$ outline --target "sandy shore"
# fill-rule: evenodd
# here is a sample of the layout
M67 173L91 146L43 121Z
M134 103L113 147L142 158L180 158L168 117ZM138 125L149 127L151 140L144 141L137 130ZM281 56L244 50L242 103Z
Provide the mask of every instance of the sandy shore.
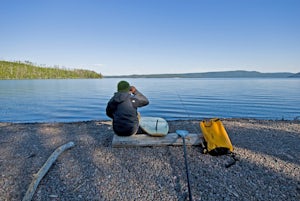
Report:
M0 201L21 200L33 178L33 174L37 173L55 149L64 144L71 141L75 142L75 147L64 152L50 169L39 185L32 200L167 200L188 200L187 185L182 145L178 147L168 146L163 147L111 148L113 133L111 126L106 122L92 121L90 122L64 123L46 123L22 124L0 123ZM225 156L217 157L201 154L201 148L197 146L187 148L188 161L190 170L191 191L194 200L262 200L300 200L300 121L279 121L236 119L223 119L222 121L229 135L240 160L234 165L229 168L224 167L232 158ZM169 121L170 131L174 133L176 129L185 129L192 133L200 133L199 121Z

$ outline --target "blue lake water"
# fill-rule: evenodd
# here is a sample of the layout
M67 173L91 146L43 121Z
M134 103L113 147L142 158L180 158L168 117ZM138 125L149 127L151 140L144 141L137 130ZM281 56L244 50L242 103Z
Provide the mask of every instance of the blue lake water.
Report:
M139 111L143 116L157 116L165 118L169 120L184 119L198 119L215 117L226 118L246 118L269 119L294 119L300 116L300 79L274 79L252 78L216 79L184 79L180 78L176 79L162 79L139 78L135 79L126 79L139 90L148 97L150 104L144 108L140 108ZM120 79L111 78L101 79L63 80L0 80L0 122L67 122L97 120L105 120L109 119L105 113L106 104L116 90L116 86Z

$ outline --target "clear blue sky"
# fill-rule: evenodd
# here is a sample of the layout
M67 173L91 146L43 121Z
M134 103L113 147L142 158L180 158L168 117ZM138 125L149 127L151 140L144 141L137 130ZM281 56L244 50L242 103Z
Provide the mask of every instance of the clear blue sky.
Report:
M300 0L0 0L0 60L18 60L23 61L27 60L39 64L44 64L48 66L59 65L60 67L92 69L105 75L114 75L199 72L237 70L253 70L263 72L300 72Z

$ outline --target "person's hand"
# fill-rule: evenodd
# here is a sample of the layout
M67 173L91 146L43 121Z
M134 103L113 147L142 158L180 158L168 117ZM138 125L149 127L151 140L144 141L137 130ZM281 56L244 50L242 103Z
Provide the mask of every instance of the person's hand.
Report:
M136 88L133 86L130 87L130 92L134 94L136 92Z

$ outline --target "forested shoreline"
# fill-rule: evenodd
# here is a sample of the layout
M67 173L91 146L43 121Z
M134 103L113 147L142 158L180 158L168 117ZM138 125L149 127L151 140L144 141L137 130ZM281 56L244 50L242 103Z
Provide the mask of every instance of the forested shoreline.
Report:
M25 61L27 62L16 62L4 61L0 61L0 79L4 80L15 79L76 79L85 78L94 79L98 79L104 77L100 74L90 70L78 69L68 69L56 67L44 67L38 66L34 64L31 62Z

